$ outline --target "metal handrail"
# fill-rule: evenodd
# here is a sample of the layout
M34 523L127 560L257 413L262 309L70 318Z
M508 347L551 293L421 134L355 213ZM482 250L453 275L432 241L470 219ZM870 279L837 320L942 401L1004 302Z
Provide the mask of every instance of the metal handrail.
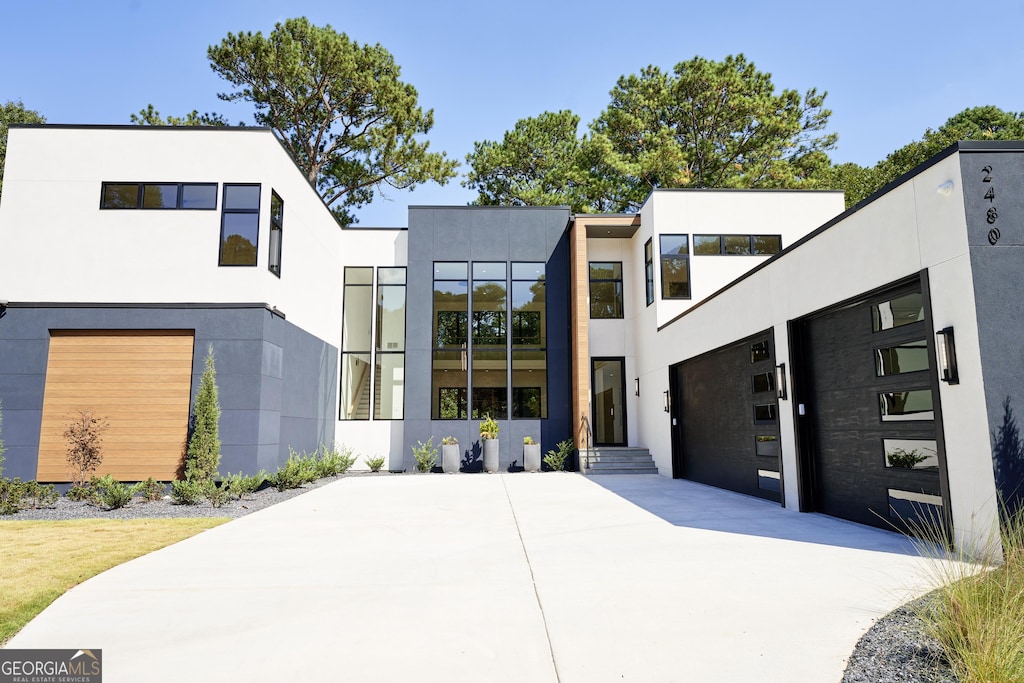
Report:
M578 443L585 445L585 470L590 470L590 449L592 432L589 423L589 419L585 412L581 416L579 439Z

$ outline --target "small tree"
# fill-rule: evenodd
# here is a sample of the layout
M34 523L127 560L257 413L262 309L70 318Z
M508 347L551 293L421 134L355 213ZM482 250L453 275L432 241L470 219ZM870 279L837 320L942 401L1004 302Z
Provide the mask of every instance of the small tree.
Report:
M67 461L73 472L73 484L78 487L83 487L102 462L102 435L109 427L107 420L88 410L79 410L67 425L63 435L68 442Z
M3 472L3 465L5 461L4 454L5 450L4 443L2 439L2 400L0 400L0 478L2 478Z
M221 443L219 439L219 423L220 411L213 350L211 345L205 360L205 368L202 375L193 413L193 427L187 450L185 469L185 478L190 481L211 481L217 476L221 454Z

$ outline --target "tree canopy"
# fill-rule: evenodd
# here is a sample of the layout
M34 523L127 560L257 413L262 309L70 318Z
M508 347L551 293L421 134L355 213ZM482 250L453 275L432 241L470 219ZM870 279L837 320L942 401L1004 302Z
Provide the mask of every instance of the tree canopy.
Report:
M183 117L169 116L163 118L151 103L135 114L131 114L130 119L133 124L152 126L226 126L230 125L222 115L214 113L207 113L201 114L196 110L192 110Z
M455 175L457 164L443 153L429 152L429 142L418 139L433 127L433 111L420 108L416 88L399 80L400 70L391 54L380 45L361 45L329 26L316 27L303 17L278 23L269 35L247 32L229 35L219 44L207 50L212 69L236 88L217 96L226 101L245 100L255 105L255 123L272 128L340 221L348 223L356 221L351 211L372 201L375 191L386 185L403 190L431 180L444 184Z
M7 147L7 142L9 126L13 124L41 124L46 122L45 117L38 112L26 108L22 102L18 101L8 101L0 106L0 191L2 191L3 176Z
M921 139L913 141L894 151L872 167L866 167L855 164L843 164L822 169L817 174L820 186L844 190L847 207L853 206L949 146L961 140L1024 140L1024 113L1006 112L994 106L987 105L965 109L951 117L937 129L926 129Z
M741 187L786 188L813 185L816 171L830 164L826 152L834 147L838 136L824 132L831 112L823 106L826 95L812 88L803 95L792 89L777 92L771 78L741 54L716 62L699 57L677 64L671 74L649 65L638 75L622 76L610 93L611 101L582 138L577 136L578 117L567 111L520 120L501 142L477 142L467 160L472 168L464 185L478 191L477 203L550 203L552 197L578 211L635 211L655 187Z

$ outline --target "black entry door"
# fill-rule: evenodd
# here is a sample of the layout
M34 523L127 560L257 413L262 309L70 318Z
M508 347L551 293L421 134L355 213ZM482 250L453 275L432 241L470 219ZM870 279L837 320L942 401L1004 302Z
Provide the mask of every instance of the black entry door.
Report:
M878 527L906 529L941 519L943 508L940 480L940 447L936 425L937 397L933 342L921 282L914 283L811 318L802 323L805 387L799 399L799 420L811 420L811 428L803 431L801 457L809 460L802 469L810 478L811 508L827 514Z
M627 445L625 402L625 375L623 358L596 358L592 360L593 422L594 445L623 446Z

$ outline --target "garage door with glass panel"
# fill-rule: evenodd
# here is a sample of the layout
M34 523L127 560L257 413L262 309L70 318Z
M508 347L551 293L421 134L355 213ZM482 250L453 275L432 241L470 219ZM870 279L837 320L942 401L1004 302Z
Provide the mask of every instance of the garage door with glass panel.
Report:
M940 455L932 340L920 281L814 317L804 323L805 371L809 376L810 391L800 398L802 420L812 420L807 447L802 448L801 458L810 459L803 471L811 477L809 494L815 510L868 525L905 529L942 520L943 510L940 470Z

